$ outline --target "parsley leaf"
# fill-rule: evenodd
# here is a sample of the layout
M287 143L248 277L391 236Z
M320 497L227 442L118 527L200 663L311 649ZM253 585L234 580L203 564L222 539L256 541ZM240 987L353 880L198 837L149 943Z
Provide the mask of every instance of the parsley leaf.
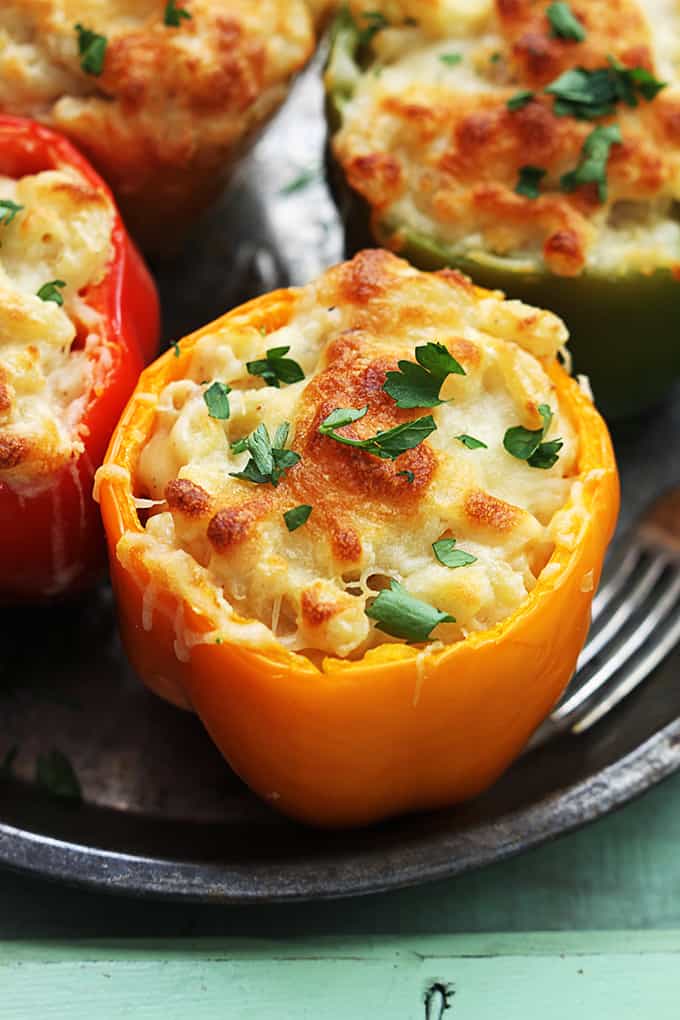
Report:
M0 201L0 225L9 226L12 222L19 211L23 210L24 206L17 204L11 200L5 199Z
M413 484L415 480L415 475L413 471L407 469L402 471L397 472L397 476L404 476L408 484Z
M467 448L471 450L480 449L488 449L487 444L467 434L462 434L454 437Z
M281 387L279 382L292 383L304 380L304 374L298 363L291 359L285 358L284 355L291 349L288 345L267 350L265 358L246 363L246 368L251 375L262 377L266 384L277 388Z
M283 515L288 531L292 532L306 523L312 512L312 506L304 504L284 512Z
M435 627L441 623L455 622L455 618L408 594L396 580L391 580L389 588L380 592L370 607L365 610L367 616L377 621L376 625L378 629L392 636L405 639L410 642L425 642Z
M514 112L522 109L534 99L535 94L532 90L522 89L515 93L507 102L507 107L510 111Z
M595 182L598 186L598 195L601 202L605 202L608 194L607 181L607 166L612 144L622 144L622 137L618 124L596 127L586 139L582 149L581 161L576 169L563 175L561 179L561 189L566 192L571 192L581 185Z
M440 62L447 66L455 66L461 63L463 59L462 53L444 53L439 55Z
M37 296L42 300L46 302L53 302L62 307L64 303L63 297L59 289L66 287L66 282L62 280L55 280L45 283L37 292Z
M282 197L292 194L305 188L320 177L320 171L318 167L314 167L303 170L294 178L280 188L279 193Z
M456 544L456 539L450 538L443 538L433 543L432 548L437 559L441 564L451 569L462 567L476 562L477 558L471 554L455 548Z
M628 68L610 56L608 67L590 70L580 67L567 70L544 90L555 97L553 109L556 116L572 116L578 119L591 120L612 114L615 110L617 103L622 102L631 107L638 106L638 93L649 102L666 86L643 67Z
M259 484L270 483L276 487L284 473L300 461L300 455L293 451L284 448L289 432L289 424L285 423L276 430L273 445L265 424L259 425L254 432L231 446L232 452L250 452L250 459L242 471L229 473L233 477Z
M37 783L56 797L77 800L83 799L79 780L68 758L60 751L54 748L46 754L39 754L37 762L36 777Z
M546 14L550 23L553 37L580 42L584 41L587 34L583 25L574 14L569 3L563 2L553 2L547 9Z
M358 42L359 46L365 46L369 45L375 35L384 28L389 27L389 21L381 11L373 10L361 12L361 18L367 23L365 27L359 31Z
M515 190L516 193L530 199L534 200L540 197L540 183L547 171L543 168L527 165L520 168L518 181Z
M367 412L367 406L360 410L352 409L336 409L319 425L319 432L340 443L363 450L382 459L394 460L403 453L419 445L437 428L431 415L407 422L363 440L359 440L339 435L335 430L362 418Z
M208 410L209 416L218 420L227 420L230 415L230 405L228 395L231 391L229 386L216 380L204 393L203 397Z
M443 345L438 343L428 343L415 349L415 356L418 364L404 360L398 362L399 371L387 372L383 390L396 401L398 408L434 407L443 403L439 396L439 392L444 381L451 374L466 375L465 370Z
M173 347L175 359L180 357L181 350L179 341L171 341L171 346Z
M108 41L106 37L91 30L77 23L75 29L78 35L78 46L80 57L80 64L83 71L94 76L100 76L103 70L106 50Z
M521 426L508 429L505 434L503 444L507 452L518 459L526 461L531 468L550 469L556 462L563 444L561 439L543 442L552 422L553 415L549 405L542 404L538 409L543 422L543 428L536 430L529 430Z
M164 15L164 24L169 27L180 27L181 19L191 19L192 15L185 9L177 6L176 0L169 0L166 4Z

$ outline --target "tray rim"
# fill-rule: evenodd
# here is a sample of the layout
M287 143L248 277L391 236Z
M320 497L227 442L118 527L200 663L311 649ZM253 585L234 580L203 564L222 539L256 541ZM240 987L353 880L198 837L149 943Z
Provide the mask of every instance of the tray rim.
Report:
M386 870L379 856L368 853L362 860L361 878L343 880L341 864L319 868L314 860L287 866L287 881L282 884L280 875L255 876L251 865L228 866L121 853L69 842L0 822L0 864L20 873L66 883L87 890L162 901L230 905L299 902L336 899L380 893L447 879L509 858L574 831L625 805L680 769L680 717L617 760L581 780L564 787L535 802L502 816L502 821L515 834L498 844L482 835L491 835L499 820L475 827L476 840L470 841L470 830L438 838L438 856L429 849L432 860ZM606 790L606 795L592 796L593 787Z

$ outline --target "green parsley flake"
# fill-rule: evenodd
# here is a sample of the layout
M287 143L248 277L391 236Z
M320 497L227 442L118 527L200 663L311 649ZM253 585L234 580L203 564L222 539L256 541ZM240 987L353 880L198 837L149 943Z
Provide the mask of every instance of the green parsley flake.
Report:
M298 363L291 359L284 358L290 349L288 345L267 350L265 358L246 363L249 374L261 377L267 385L279 388L281 382L288 383L294 383L304 379L304 373Z
M358 42L359 46L365 46L369 45L376 34L383 29L389 26L389 21L381 11L373 10L363 11L360 16L367 25L359 31Z
M232 391L229 386L216 380L204 393L203 396L210 417L219 420L225 420L229 419L230 413L230 407L228 394Z
M78 46L80 57L80 64L83 71L94 76L99 76L103 71L107 41L106 37L86 28L79 23L74 26L78 36Z
M530 199L534 200L540 197L540 183L547 171L543 168L527 165L520 168L518 182L515 188L516 193Z
M440 62L447 66L453 67L461 63L463 59L462 53L444 53L439 55Z
M180 27L181 19L191 19L192 15L185 9L177 6L176 0L168 0L165 8L164 17L164 24L169 27Z
M36 774L36 780L39 785L54 796L65 799L78 800L82 799L82 793L79 780L68 758L60 750L53 749L46 754L38 754Z
M63 306L64 300L60 290L66 287L66 282L62 280L55 280L43 284L37 292L37 296L42 300L46 302L53 302L59 306Z
M502 56L500 52L495 52L490 55L489 60L492 63L497 63L501 60L501 56Z
M407 469L402 471L397 472L397 476L404 476L408 484L413 484L415 480L415 475L413 471Z
M232 477L258 484L270 483L276 487L284 473L300 461L300 455L291 450L285 449L290 427L289 423L285 422L276 431L273 443L264 424L259 425L255 431L243 439L233 444L231 448L233 452L250 452L250 459L243 471L230 473Z
M450 374L466 375L465 370L443 345L438 343L428 343L415 349L415 356L417 364L404 360L398 362L399 371L387 372L383 390L396 401L398 408L409 409L420 407L433 407L444 403L439 397L440 388Z
M563 2L554 2L547 9L546 14L550 24L553 37L571 41L584 42L587 33L582 23L574 14L569 3Z
M22 211L25 207L5 198L4 200L0 200L0 225L8 226L12 223L18 212Z
M507 102L507 107L512 113L522 109L534 99L535 94L532 90L522 89L515 93Z
M376 625L378 629L392 636L416 643L427 641L435 627L442 623L455 622L455 618L408 594L396 580L391 580L389 589L381 591L372 604L365 611L368 617L377 621Z
M378 432L375 436L360 440L339 435L336 430L357 421L366 415L368 408L359 409L336 409L319 425L319 432L338 442L367 452L382 459L394 460L403 453L418 446L437 428L431 415L404 423L385 432Z
M610 56L607 67L590 70L580 67L567 70L546 88L545 92L555 97L553 109L556 116L571 116L583 120L591 120L614 113L618 102L622 102L630 107L637 107L638 95L651 102L666 85L654 77L646 68L638 67L629 69Z
M471 450L480 449L488 449L488 445L472 436L467 434L462 434L454 437L467 448Z
M293 532L307 522L312 512L312 505L303 504L284 512L283 515L288 531Z
M279 193L282 196L290 195L305 188L320 178L320 171L318 167L314 167L301 171L296 177L280 188Z
M563 175L561 179L561 189L566 192L572 192L582 184L597 183L599 200L603 203L607 200L608 191L607 180L607 166L612 145L623 143L619 125L613 124L605 126L597 126L586 139L582 149L581 161L576 169Z
M536 430L529 430L521 426L508 429L505 434L503 444L507 452L518 459L526 461L530 467L549 470L557 461L564 442L560 439L544 442L545 437L550 427L553 417L552 411L548 405L543 404L538 407L543 423L543 428Z
M444 538L433 543L432 548L437 559L441 564L451 569L459 568L476 562L477 558L469 553L456 549L456 540L452 538Z
M173 347L174 353L175 358L179 358L181 352L180 343L177 341L171 341L171 346Z

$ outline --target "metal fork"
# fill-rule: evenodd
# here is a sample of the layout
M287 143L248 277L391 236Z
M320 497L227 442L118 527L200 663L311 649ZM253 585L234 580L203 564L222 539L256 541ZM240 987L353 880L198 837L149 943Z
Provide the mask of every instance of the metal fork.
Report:
M532 750L566 732L581 734L592 727L646 679L680 640L680 485L670 490L648 509L617 546L624 551L606 564L601 584L593 603L592 622L588 640L579 658L573 680L557 707L533 735L525 750Z

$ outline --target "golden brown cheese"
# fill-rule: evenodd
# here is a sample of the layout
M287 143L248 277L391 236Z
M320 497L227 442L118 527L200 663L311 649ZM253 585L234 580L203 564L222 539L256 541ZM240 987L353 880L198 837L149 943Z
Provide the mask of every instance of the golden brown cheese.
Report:
M133 484L136 498L156 500L144 534L124 536L116 552L122 561L140 547L150 575L149 595L168 584L188 592L198 605L209 590L216 591L224 629L232 634L235 619L251 621L237 640L352 657L389 640L364 612L389 578L398 580L410 594L457 618L437 628L434 638L447 642L494 625L518 607L532 589L553 548L552 531L574 483L577 446L571 421L563 414L546 368L567 336L557 317L491 293L481 298L467 279L456 272L422 274L385 251L366 251L298 292L289 324L264 338L255 327L229 323L195 343L186 377L167 384L158 401L153 432L141 454ZM387 373L429 341L443 343L467 373L447 376L440 394L445 403L430 409L400 409L383 388ZM345 436L362 439L431 412L437 427L426 441L390 461L344 445L319 432L320 423L337 407L369 408L366 416L342 430ZM292 424L288 445L302 458L274 487L232 477L244 468L249 454L233 452L231 445L264 422L271 435L284 421ZM539 405L548 403L555 416L548 436L565 441L558 462L549 470L534 469L505 451L502 440L509 427L539 428ZM281 345L302 368L305 379L276 389L246 371L246 363ZM477 562L452 570L435 560L432 543L452 536ZM231 386L229 420L211 418L203 395L214 380ZM304 504L314 508L306 524L289 533L283 512ZM488 448L470 450L456 437L472 434Z
M5 0L0 6L0 111L34 117L64 132L87 154L114 188L133 228L147 238L159 230L163 239L171 238L173 222L189 220L217 190L224 169L234 161L244 143L283 100L291 76L303 66L313 50L315 39L313 15L320 16L327 4L316 3L312 12L303 0L187 0L176 5L191 15L175 27L164 24L165 0ZM79 24L107 38L103 73L98 77L82 70L75 24Z
M78 295L84 288L101 280L112 253L111 236L113 213L110 201L72 170L45 171L16 180L0 176L0 198L22 207L13 217L0 224L0 480L18 489L41 485L50 474L78 455L84 449L77 429L92 382L91 365L85 350L93 313ZM42 285L57 280L64 281L63 306L37 296ZM77 339L79 349L71 349Z
M433 0L427 5L387 0L374 5L390 23L371 40L375 58L364 74L350 83L355 92L345 107L343 124L333 141L333 150L352 188L371 204L374 233L397 251L404 243L403 231L411 230L441 242L460 255L487 253L544 263L557 275L578 275L585 267L643 270L680 265L680 222L676 204L680 199L680 4L675 0L598 0L571 4L587 33L583 43L553 37L546 13L550 0L474 0L463 19L460 0ZM608 199L601 202L594 184L566 193L560 189L560 178L579 164L583 144L597 122L554 116L552 98L540 91L567 69L580 66L590 69L606 67L609 56L662 77L669 85L651 103L642 99L635 109L620 103L612 120L620 125L624 144L613 146L607 169ZM532 199L514 192L523 166L545 169L540 198ZM533 102L511 112L506 103L521 89L537 90ZM333 90L348 72L339 58L328 67L327 84ZM349 6L360 25L366 5L354 0ZM462 60L448 65L441 58L456 53Z

